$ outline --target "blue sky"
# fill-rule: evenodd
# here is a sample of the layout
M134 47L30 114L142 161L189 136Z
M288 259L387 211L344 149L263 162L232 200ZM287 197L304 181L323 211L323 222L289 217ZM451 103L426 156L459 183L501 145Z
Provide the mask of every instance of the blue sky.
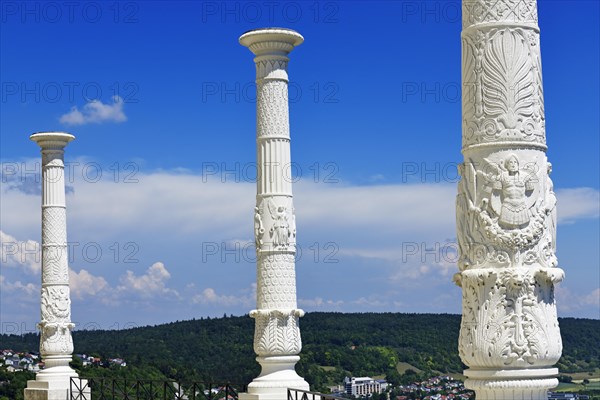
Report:
M1 223L2 243L18 243L19 254L3 249L0 274L2 331L31 332L39 316L39 261L34 251L40 239L39 151L27 138L32 132L50 130L70 131L78 138L68 146L68 236L72 245L71 274L73 317L80 328L116 328L227 314L242 315L254 307L255 267L251 245L254 198L255 122L253 54L238 44L238 37L247 30L274 25L298 30L306 41L292 52L289 69L292 154L297 180L294 189L301 254L297 263L299 306L305 310L429 312L460 313L460 289L450 281L456 271L454 213L457 163L461 161L460 56L460 3L455 1L163 2L66 2L3 2L1 6L0 49L0 158L2 162ZM540 1L539 6L548 152L559 202L558 258L568 277L557 289L559 315L600 318L599 149L599 3L595 1Z

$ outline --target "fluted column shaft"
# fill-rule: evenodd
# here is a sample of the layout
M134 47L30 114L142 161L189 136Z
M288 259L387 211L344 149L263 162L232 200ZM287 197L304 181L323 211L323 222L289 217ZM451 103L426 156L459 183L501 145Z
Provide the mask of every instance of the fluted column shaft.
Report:
M249 313L255 320L254 350L262 367L261 375L249 385L249 395L264 398L285 399L287 387L308 389L308 384L294 372L294 366L299 359L301 340L298 320L305 313L297 308L295 267L296 237L295 212L293 205L289 130L287 56L292 49L303 42L302 36L291 30L274 28L251 31L241 36L240 43L250 49L255 55L257 94L257 157L258 171L256 205L254 212L254 230L257 253L257 309Z
M476 391L478 399L546 399L547 390L557 385L555 364L560 357L562 349L554 296L554 284L563 279L563 271L557 267L556 250L556 199L549 175L551 167L546 158L545 123L536 0L463 0L462 62L463 106L462 152L464 157L457 197L457 234L460 256L459 273L454 276L463 291L463 311L459 343L460 358L468 365L466 386Z
M69 366L73 351L71 331L75 325L71 323L71 304L69 288L69 276L66 225L66 213L64 167L64 148L75 137L71 134L56 132L34 133L30 138L41 147L42 159L42 251L41 320L38 325L41 332L40 339L40 352L46 368L38 373L35 381L29 381L25 394L26 399L46 398L51 399L63 396L69 386L69 378L78 376Z

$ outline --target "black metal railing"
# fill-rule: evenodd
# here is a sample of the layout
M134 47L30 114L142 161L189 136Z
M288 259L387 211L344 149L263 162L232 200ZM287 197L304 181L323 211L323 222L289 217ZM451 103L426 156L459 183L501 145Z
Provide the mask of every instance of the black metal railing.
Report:
M245 391L245 385L219 384L195 382L162 381L142 380L135 380L100 378L90 378L79 377L70 379L70 395L69 400L237 400L239 391Z
M325 394L317 392L314 392L297 389L288 389L287 394L287 399L290 400L348 400L346 398L329 394Z

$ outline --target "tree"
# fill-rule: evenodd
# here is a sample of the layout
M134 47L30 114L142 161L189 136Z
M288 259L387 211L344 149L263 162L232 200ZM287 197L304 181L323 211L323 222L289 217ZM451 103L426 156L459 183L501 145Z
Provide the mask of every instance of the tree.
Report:
M385 376L386 376L386 380L390 385L395 386L402 384L402 378L400 374L396 368L391 368L386 371Z

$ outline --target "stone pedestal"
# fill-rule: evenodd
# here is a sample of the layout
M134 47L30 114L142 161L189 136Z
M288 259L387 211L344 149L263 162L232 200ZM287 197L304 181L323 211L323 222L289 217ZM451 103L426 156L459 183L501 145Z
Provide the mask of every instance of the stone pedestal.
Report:
M240 394L243 399L259 399L286 400L288 388L308 390L309 384L294 371L302 347L298 322L304 312L297 308L295 266L296 230L292 191L288 102L288 77L287 73L288 55L294 47L303 42L303 37L295 31L277 28L249 31L240 37L240 43L248 48L255 54L257 93L257 157L258 171L256 205L254 212L254 229L257 252L257 309L250 312L250 316L255 319L254 349L262 369L261 374L250 383L247 394Z
M26 400L67 400L71 378L79 375L68 365L72 359L73 345L71 331L75 325L71 323L71 304L69 288L69 276L66 225L66 213L64 167L64 148L75 137L67 133L53 132L34 133L30 138L41 147L42 159L42 271L41 294L41 320L37 327L41 330L40 341L40 352L46 368L37 373L35 381L29 381L24 393Z
M464 163L460 167L461 178L457 199L457 235L459 247L459 273L454 276L463 291L462 320L459 341L459 350L462 361L467 365L465 386L476 391L478 400L495 399L547 400L547 390L557 385L557 369L552 367L560 358L562 347L554 296L554 285L562 280L564 273L558 266L556 255L556 199L550 177L551 167L546 158L545 120L536 0L511 1L463 0L463 23L462 40L463 124L462 135Z

